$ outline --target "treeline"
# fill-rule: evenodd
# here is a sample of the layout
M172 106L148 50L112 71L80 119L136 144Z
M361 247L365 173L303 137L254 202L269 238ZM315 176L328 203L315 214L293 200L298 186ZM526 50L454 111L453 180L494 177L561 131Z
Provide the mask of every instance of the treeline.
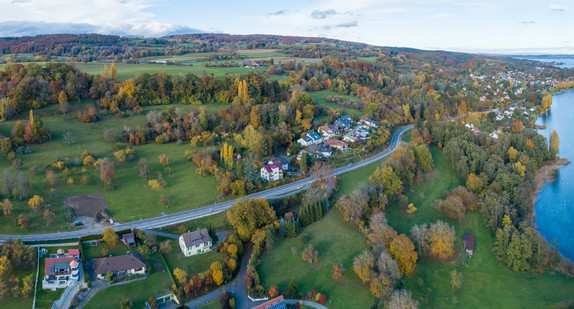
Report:
M35 248L31 247L25 247L23 243L20 239L8 240L8 241L2 245L0 252L0 301L9 296L16 298L23 298L28 299L33 294L35 277L34 273L24 277L23 272L31 272L35 271L37 260Z
M555 244L549 245L532 224L532 217L534 210L533 193L535 189L534 177L538 169L556 156L558 144L554 142L548 144L544 137L531 131L503 134L498 141L481 136L476 136L462 126L449 123L429 122L425 127L431 132L433 144L443 148L446 161L465 185L448 193L445 200L435 201L434 206L448 218L461 221L465 219L465 211L479 211L487 225L496 235L493 251L498 259L514 271L535 270L542 273L548 268L556 268L565 273L573 275L574 267L560 257Z

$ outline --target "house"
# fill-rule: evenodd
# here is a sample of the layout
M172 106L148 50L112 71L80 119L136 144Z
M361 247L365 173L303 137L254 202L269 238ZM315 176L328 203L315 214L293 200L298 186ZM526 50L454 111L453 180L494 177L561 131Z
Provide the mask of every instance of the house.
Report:
M494 139L498 139L499 137L498 133L496 131L492 131L489 135L489 137L490 137Z
M328 146L332 148L344 151L348 150L348 144L342 141L335 139L334 140L330 140L325 143Z
M304 147L313 145L313 138L312 140L309 136L305 136L297 140L297 143Z
M469 123L471 122L467 123L466 122L465 127L472 130L473 128L474 130L474 126L473 123Z
M181 250L183 254L187 257L211 251L212 245L212 240L207 229L203 228L205 229L197 230L192 232L188 232L183 234L179 237L179 245Z
M321 159L330 157L332 154L332 150L327 147L323 144L317 144L311 146L307 149L308 153L315 157Z
M335 121L334 124L338 129L345 131L349 130L351 127L351 122L348 121L341 118Z
M472 256L473 253L475 249L475 239L474 235L470 234L464 234L463 237L463 242L466 253L468 257Z
M313 140L313 144L319 144L323 142L323 138L316 132L310 132L306 135L309 137Z
M496 120L499 121L503 120L505 116L503 114L499 114L496 116Z
M355 135L351 134L347 134L343 137L343 141L350 143L355 143L359 140L358 139Z
M338 135L339 133L337 127L333 125L329 125L325 126L321 126L319 129L319 131L325 139L330 139Z
M280 158L274 158L267 161L267 164L280 164L282 168L284 171L292 169L291 168L290 163L288 158L283 156L278 157Z
M360 121L367 126L374 128L378 128L377 122L367 117L362 117L361 116Z
M107 273L111 273L115 275L132 274L145 274L146 265L139 253L132 253L124 255L106 257L104 258L97 258L90 261L92 264L92 268L98 279L104 279Z
M260 171L261 177L263 179L267 181L277 181L283 178L283 171L282 164L279 162L274 162L274 163L263 166Z
M126 234L122 234L124 235L120 236L120 240L126 245L129 247L135 245L135 235L132 233L128 233Z
M69 256L69 257L45 258L45 275L42 284L43 289L54 289L66 287L73 283L78 281L79 277L79 264L77 258Z
M287 309L287 307L283 296L281 295L255 307L252 309Z
M345 116L341 116L343 117L339 118L349 123L350 124L354 123L354 121L350 116L346 115Z

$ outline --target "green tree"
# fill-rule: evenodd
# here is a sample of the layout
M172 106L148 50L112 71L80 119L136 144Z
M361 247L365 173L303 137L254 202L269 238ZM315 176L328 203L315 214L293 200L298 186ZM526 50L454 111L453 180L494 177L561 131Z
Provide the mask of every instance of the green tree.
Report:
M292 278L289 284L288 290L288 294L289 298L294 299L298 298L298 286L294 278Z
M506 263L509 268L516 272L521 270L522 266L522 247L521 238L519 234L513 232L511 239L508 249L507 255L507 259Z
M390 196L394 195L400 192L403 184L398 175L391 166L380 167L368 178L374 186L378 187L383 189L385 195Z
M275 221L276 217L275 211L273 209L265 199L254 199L242 198L235 202L231 208L227 213L227 217L230 223L237 231L240 237L244 241L249 240L256 230L269 224Z

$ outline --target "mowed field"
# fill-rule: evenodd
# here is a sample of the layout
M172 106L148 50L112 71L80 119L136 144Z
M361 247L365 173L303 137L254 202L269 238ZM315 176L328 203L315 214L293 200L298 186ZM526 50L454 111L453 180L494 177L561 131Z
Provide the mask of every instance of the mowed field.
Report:
M144 115L151 110L162 111L170 106L145 106L143 115L120 119L110 115L101 117L98 122L91 124L82 123L75 116L79 110L86 110L92 103L72 103L73 110L66 119L56 113L57 106L50 106L35 112L35 116L40 116L46 127L52 131L52 140L43 144L31 145L32 153L17 155L23 162L23 172L34 166L38 167L38 174L29 176L30 182L29 198L35 194L43 196L52 207L56 215L51 225L47 226L41 212L33 213L25 202L14 201L13 215L9 217L0 217L0 233L15 234L41 232L55 232L69 229L66 220L66 212L63 202L64 197L71 195L90 194L102 194L113 219L123 222L159 216L163 213L172 213L208 205L215 201L217 194L217 180L212 176L204 177L196 173L195 168L183 155L186 150L192 149L188 143L151 144L134 146L136 156L134 160L124 163L117 162L114 157L114 142L109 142L104 139L104 130L115 127L119 133L125 126L134 128L144 126L147 120ZM87 168L84 173L81 165L69 168L70 176L65 176L58 171L58 183L56 187L55 197L50 197L50 189L45 176L45 168L57 159L75 161L86 149L98 158L109 157L115 161L116 174L112 181L114 189L110 191L105 191L95 168ZM138 160L145 158L151 170L152 179L161 173L168 186L163 190L158 192L150 191L147 182L138 176ZM13 224L20 213L30 218L30 228L25 230ZM0 135L9 136L16 119L0 123ZM171 170L166 172L159 162L159 154L168 154ZM168 208L162 206L159 201L162 194L172 199ZM64 142L63 135L69 131L75 139L70 146ZM199 108L199 105L175 105L184 112ZM0 171L11 167L11 162L7 160L0 160ZM212 112L224 107L216 105L202 105ZM90 180L88 184L82 184L81 179L85 174ZM27 114L16 116L25 123L27 119ZM67 184L68 178L72 178L74 184Z
M146 73L165 72L169 74L186 73L192 73L200 76L203 74L213 74L216 76L223 76L227 74L244 74L252 72L263 72L267 69L266 67L250 68L243 67L223 68L202 67L200 63L195 63L188 65L179 65L153 64L129 64L119 63L114 65L116 66L119 80L126 80L134 77L142 73ZM109 69L110 64L100 63L76 63L75 65L79 70L93 75L100 74L103 70L105 65L107 65Z

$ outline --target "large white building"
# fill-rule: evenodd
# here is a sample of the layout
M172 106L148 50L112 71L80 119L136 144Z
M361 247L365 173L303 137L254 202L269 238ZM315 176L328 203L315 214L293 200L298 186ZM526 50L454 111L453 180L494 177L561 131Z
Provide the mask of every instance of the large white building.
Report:
M79 280L79 264L76 257L67 256L69 257L45 258L45 275L42 284L43 289L54 289L66 287Z
M188 232L183 234L179 237L179 245L182 252L186 257L192 256L211 251L213 245L212 240L207 229L203 228L205 229L197 230L192 232Z
M274 163L263 166L260 171L262 179L268 181L275 181L279 180L283 178L283 168L281 163L279 162L274 162Z

